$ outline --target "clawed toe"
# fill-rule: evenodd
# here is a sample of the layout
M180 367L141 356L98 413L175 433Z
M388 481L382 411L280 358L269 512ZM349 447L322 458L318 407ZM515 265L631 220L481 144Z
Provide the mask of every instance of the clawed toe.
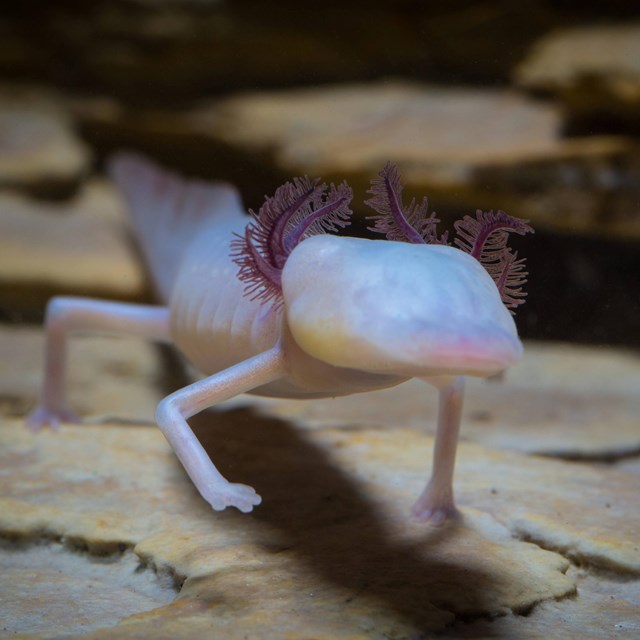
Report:
M79 418L74 412L65 409L56 411L49 410L39 404L26 419L26 427L33 432L37 432L45 428L49 428L55 431L59 430L61 424L65 422L77 424L81 422Z
M263 500L252 487L245 485L232 483L228 483L224 485L217 485L212 493L213 494L208 501L215 511L221 511L228 507L234 507L244 513L248 513L252 511L254 506L259 505Z
M453 505L444 507L434 507L430 508L421 506L417 504L412 508L411 513L413 519L419 522L427 523L433 526L438 526L443 524L448 521L459 517L459 512Z
M450 487L441 488L437 485L429 484L414 505L411 511L411 515L416 521L430 524L436 526L440 525L449 520L454 519L460 515L454 503L453 494Z

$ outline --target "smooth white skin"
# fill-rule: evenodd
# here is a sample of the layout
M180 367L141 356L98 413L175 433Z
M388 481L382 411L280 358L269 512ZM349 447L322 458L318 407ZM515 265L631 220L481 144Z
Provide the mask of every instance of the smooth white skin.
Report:
M464 252L449 246L416 244L323 235L310 238L294 249L285 266L282 278L288 325L297 344L309 354L335 366L356 368L365 371L416 377L465 374L483 376L493 375L519 360L522 350L513 318L502 303L494 282L479 262Z
M290 254L283 273L284 307L276 308L251 301L243 295L243 286L236 276L237 268L228 255L232 231L239 232L247 220L229 215L200 229L188 249L176 279L169 308L122 304L75 298L54 298L47 309L45 374L39 404L27 421L33 430L74 418L67 406L64 387L66 338L71 332L94 331L129 334L175 344L191 361L209 376L168 396L158 406L155 419L204 499L217 511L231 505L246 513L262 500L250 486L231 483L219 473L187 424L187 419L205 408L243 392L299 398L334 396L393 386L412 377L420 377L440 390L440 407L431 479L414 507L413 517L436 524L455 514L452 481L463 394L463 375L490 376L516 362L522 353L515 326L490 277L475 259L454 248L318 235L303 242Z

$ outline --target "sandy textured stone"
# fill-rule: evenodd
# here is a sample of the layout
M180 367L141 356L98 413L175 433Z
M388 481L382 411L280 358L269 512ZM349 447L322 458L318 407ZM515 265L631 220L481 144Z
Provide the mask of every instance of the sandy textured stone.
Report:
M60 205L37 201L9 192L0 193L0 288L3 298L3 306L15 312L42 309L45 301L51 294L76 294L127 299L143 297L146 291L146 279L140 262L134 252L128 234L121 201L110 186L100 181L89 182L72 201Z
M527 617L509 615L489 621L485 620L469 624L456 624L444 637L451 638L507 638L532 639L560 637L564 639L597 640L634 637L640 633L640 581L619 580L597 576L571 569L571 575L575 574L578 581L578 597L557 602L549 601L542 603Z
M621 469L635 473L640 475L640 456L636 456L628 459L623 460L617 467Z
M141 566L138 558L131 552L113 557L98 557L69 550L54 542L29 546L22 546L9 543L0 548L0 565L2 572L0 583L0 597L2 616L0 635L11 637L15 632L54 634L87 632L100 627L113 625L113 620L126 615L153 609L172 602L176 594L172 581L159 579L151 569Z
M640 357L632 352L600 348L530 342L525 345L525 355L520 363L508 370L502 381L490 381L471 378L467 380L462 431L462 438L502 449L575 459L615 459L640 453ZM406 427L433 433L437 415L437 393L434 388L415 380L394 388L370 393L326 400L298 401L275 399L251 399L246 396L235 400L235 404L255 403L273 413L311 427L346 424L355 427L375 426L387 428Z
M588 26L554 31L535 44L529 55L515 72L517 83L528 88L559 93L573 117L598 116L640 127L640 23L636 21L622 24Z
M69 373L67 383L70 406L87 421L122 420L152 422L156 405L166 394L174 390L176 383L171 382L171 365L154 346L136 339L77 336L69 340ZM34 406L42 380L44 364L44 338L42 329L5 326L0 328L0 415L23 415Z
M229 478L255 485L265 501L253 514L213 513L197 495L157 428L128 425L122 418L152 412L158 387L152 380L159 362L141 343L106 339L72 340L72 400L95 421L117 415L120 424L64 426L59 433L29 434L20 418L0 420L0 538L7 540L0 555L0 570L20 584L0 600L0 618L11 622L7 629L43 639L67 632L85 638L271 637L276 638L417 638L426 632L450 628L452 637L542 637L567 624L588 639L637 629L640 513L635 459L629 456L614 466L548 460L462 443L454 485L465 519L438 530L411 522L407 513L428 475L433 439L417 430L435 416L435 392L417 385L361 396L336 401L246 405L256 400L246 396L191 420L203 444ZM493 432L492 446L535 450L535 425L557 422L560 432L547 453L568 454L579 445L578 428L584 422L586 440L594 440L591 456L602 457L603 438L598 438L598 420L614 424L615 407L636 414L637 357L608 350L534 344L503 384L482 382L470 384L465 429L480 440L483 428ZM0 336L0 394L22 399L39 381L41 336L37 330L4 330ZM499 440L503 422L517 424L521 440ZM114 593L110 603L90 597L92 590ZM567 559L585 567L585 574L569 569ZM38 601L38 614L31 613L29 594ZM500 617L492 622L473 621L482 616ZM104 573L99 570L104 558L111 561ZM23 405L15 403L11 413L19 414Z
M640 396L640 365L638 356L630 352L599 348L530 342L526 344L524 360L508 371L502 381L467 379L461 438L491 447L573 460L616 461L632 466L640 450ZM161 398L187 382L178 363L142 340L88 336L71 339L68 388L72 407L91 422L108 419L150 421ZM331 399L298 401L242 395L221 404L223 408L255 407L271 415L294 421L304 428L334 427L395 429L410 428L420 433L434 433L437 414L437 393L434 388L416 380L386 390ZM19 415L33 405L42 376L44 338L40 329L4 327L0 332L0 411L5 415Z
M505 453L469 443L461 447L458 457L456 483L459 502L463 505L491 513L519 537L532 540L544 548L560 550L566 556L601 569L640 576L640 546L637 534L640 530L640 497L636 489L638 477L628 472ZM376 491L372 492L373 497L396 491L393 507L398 516L410 507L409 490L428 466L431 450L431 440L407 431L358 430L354 432L340 431L337 437L340 444L332 453L359 476L369 468L375 469ZM353 450L359 452L357 464L349 457ZM327 437L323 430L316 437Z
M90 153L86 146L78 139L72 129L71 121L54 96L36 91L3 87L0 91L0 187L17 187L39 192L68 191L89 171Z
M410 637L445 626L459 616L495 615L527 610L540 601L574 594L574 580L565 575L569 563L561 556L516 539L495 518L474 509L465 509L465 520L437 530L408 521L408 507L424 480L423 450L432 443L411 433L347 433L331 430L303 434L284 422L258 417L246 411L232 411L196 419L199 435L233 479L253 482L262 492L265 502L249 517L232 511L215 515L198 497L157 429L131 426L67 426L59 433L29 434L19 422L4 421L0 427L2 475L0 479L0 531L13 539L55 538L100 554L131 546L144 563L185 583L174 603L130 618L111 630L95 632L90 637L142 637L162 628L161 637L191 637L203 628L232 637L252 636L277 637L361 638ZM482 450L475 448L463 456L462 475L469 456L487 460ZM489 455L487 471L501 466ZM621 535L628 530L615 520Z

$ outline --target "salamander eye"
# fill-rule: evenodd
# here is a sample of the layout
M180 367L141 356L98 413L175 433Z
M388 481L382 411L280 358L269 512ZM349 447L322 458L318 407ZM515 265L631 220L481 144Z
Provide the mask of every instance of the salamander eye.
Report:
M346 181L339 185L320 183L319 179L311 180L305 176L286 183L278 188L272 197L268 197L257 213L250 209L253 219L247 226L243 236L237 234L231 245L231 256L239 267L238 276L245 285L245 294L252 300L270 301L276 299L275 304L281 304L281 275L285 262L295 246L310 236L335 231L350 224L349 218L352 212L349 207L353 194Z

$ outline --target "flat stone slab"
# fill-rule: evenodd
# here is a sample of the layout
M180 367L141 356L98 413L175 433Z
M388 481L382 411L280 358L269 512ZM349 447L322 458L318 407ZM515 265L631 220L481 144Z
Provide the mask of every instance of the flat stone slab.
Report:
M515 82L526 88L557 93L564 102L572 117L602 116L640 127L640 21L621 24L597 25L556 30L535 43L529 55L515 71Z
M640 631L640 582L598 577L573 568L569 573L578 583L578 598L559 601L547 601L542 603L527 617L508 615L490 621L482 620L466 625L456 625L442 637L459 639L500 638L516 638L525 640L557 637L560 632L562 638L573 639L599 640L606 638L635 637Z
M104 181L96 180L86 184L74 199L65 203L56 203L37 201L13 192L0 192L0 288L4 307L16 313L42 311L47 298L56 294L73 294L124 299L143 299L147 293L146 276L129 238L122 202L111 186Z
M437 529L409 521L409 507L423 486L433 441L412 431L322 429L301 432L288 423L243 409L201 415L193 422L202 442L231 477L256 485L265 502L249 517L233 511L216 514L199 498L157 429L130 425L64 426L59 433L30 434L19 420L3 420L0 426L2 466L0 485L0 533L14 544L54 541L104 557L131 549L143 566L152 566L161 575L172 576L181 593L174 602L124 619L120 624L89 637L137 637L162 624L176 637L188 637L208 626L221 634L232 627L232 638L277 628L282 637L376 637L386 634L400 637L443 628L457 620L526 612L548 601L561 619L567 609L555 601L575 594L576 574L567 575L568 561L550 548L594 571L603 570L635 582L640 574L637 532L640 528L640 507L634 474L492 451L470 443L461 445L456 484L464 519ZM624 597L634 602L634 589Z
M91 155L88 149L73 132L71 118L54 95L48 94L35 90L0 87L0 187L11 187L41 193L69 192L89 170Z
M41 380L41 331L6 327L0 333L0 573L11 578L0 585L1 637L16 637L140 638L158 633L178 639L214 635L223 637L350 638L413 637L442 630L454 637L541 637L570 620L577 637L597 638L638 629L640 605L640 503L637 460L628 453L618 465L551 460L507 450L534 451L536 428L556 433L546 454L569 457L579 443L579 425L585 424L584 440L594 439L592 457L599 460L604 449L596 424L615 424L616 406L634 414L637 365L634 355L563 345L527 345L524 362L510 371L504 382L470 384L463 432L491 446L461 442L454 486L464 519L437 529L410 521L409 511L428 475L434 440L423 428L435 418L435 392L412 383L390 390L333 401L266 403L247 395L190 420L204 446L228 478L255 486L265 501L251 514L213 512L197 494L158 429L126 420L151 421L156 402L177 383L156 378L167 367L156 351L137 341L96 338L73 339L69 387L73 404L91 423L32 434L21 417ZM611 427L607 433L613 442L621 435Z
M392 81L374 83L246 94L212 104L212 111L200 111L202 125L210 124L214 132L229 142L259 151L271 149L277 162L294 176L302 168L313 174L358 172L365 168L378 171L390 158L433 179L457 183L464 178L461 168L475 163L543 155L556 150L562 116L550 105L540 104L514 92L440 87Z
M89 637L138 637L161 625L175 637L191 637L205 626L220 634L232 627L232 638L278 628L279 637L376 638L386 635L405 636L443 628L458 616L470 617L527 611L539 602L574 595L576 582L565 574L570 563L559 555L515 538L497 519L475 509L466 509L464 520L439 530L410 522L406 513L424 478L424 449L433 443L410 432L381 435L377 432L350 434L331 429L302 435L285 423L233 411L224 416L207 416L197 427L217 439L218 458L233 460L235 479L255 480L266 502L250 517L234 512L215 514L197 495L157 429L131 426L66 426L58 433L29 434L19 420L1 422L0 530L4 538L24 544L52 539L103 556L132 549L144 566L151 566L181 585L179 596L170 604L125 619L121 624Z

